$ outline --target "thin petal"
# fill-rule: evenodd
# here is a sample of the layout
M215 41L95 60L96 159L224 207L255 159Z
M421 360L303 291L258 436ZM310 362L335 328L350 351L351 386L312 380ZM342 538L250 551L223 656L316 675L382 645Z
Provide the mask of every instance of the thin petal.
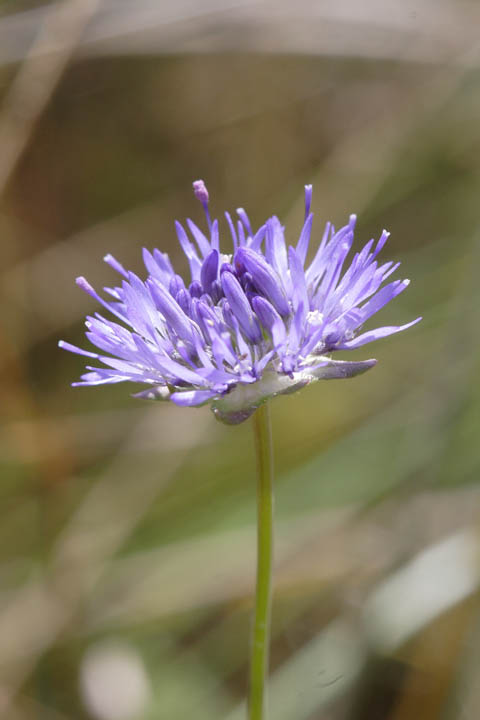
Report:
M182 248L189 262L192 280L196 281L200 278L201 262L193 245L190 241L182 225L176 220L175 225L178 238Z
M104 256L104 261L108 264L120 274L125 278L127 278L128 274L124 267L110 254Z
M304 316L308 312L309 304L307 288L303 264L297 252L293 247L289 247L288 254L291 278L292 280L294 304L295 310L302 304L304 311Z
M201 254L205 259L211 251L211 247L210 243L207 238L204 234L192 220L187 219L187 224L189 229L197 244Z
M253 250L259 252L260 248L266 233L267 225L265 224L261 226L253 238L249 246Z
M410 282L409 280L397 280L384 287L380 290L362 307L358 308L361 319L358 324L363 323L387 304L395 297L405 290L408 286Z
M310 213L311 202L312 198L312 185L310 184L304 186L305 192L305 219L307 219Z
M65 350L81 355L95 359L99 359L99 354L91 352L78 347L62 340L58 342L58 347Z
M226 217L232 239L232 243L235 252L239 245L238 240L238 239L234 224L231 217L230 213L226 212L225 213L225 217Z
M126 321L126 316L118 308L118 304L106 302L94 289L86 279L82 276L76 278L76 284L88 294L100 303L104 307L123 321Z
M275 307L280 314L284 316L289 315L291 311L286 298L282 290L280 280L274 271L262 256L248 248L242 247L237 251L237 255L246 268L252 276L259 293L265 295Z
M218 273L219 257L219 252L215 249L208 254L202 265L201 272L201 283L205 292L210 293L213 283L217 278Z
M419 317L411 322L401 326L388 326L365 332L354 339L343 343L336 349L354 349L363 345L407 329L418 323L423 317Z
M166 289L154 280L147 280L147 284L154 299L160 311L175 331L177 335L188 342L193 342L191 320L185 314L178 303L172 297Z
M303 267L307 255L311 232L313 220L313 215L311 212L306 218L305 222L302 229L296 248L299 258Z
M82 375L82 380L72 383L72 387L93 386L108 384L113 384L130 380L130 378L128 377L116 375L112 376L106 376L101 374L100 372L93 371Z
M253 233L250 221L247 214L243 208L238 208L237 210L237 214L242 222L243 225L249 237L253 238L254 233Z
M284 344L287 338L285 326L281 317L275 309L272 304L265 299L259 296L252 299L252 303L253 307L263 326L271 335L275 346L277 348Z
M225 295L234 314L238 320L242 329L252 342L257 342L261 339L261 334L252 311L250 305L240 284L234 275L225 271L222 275L222 285Z

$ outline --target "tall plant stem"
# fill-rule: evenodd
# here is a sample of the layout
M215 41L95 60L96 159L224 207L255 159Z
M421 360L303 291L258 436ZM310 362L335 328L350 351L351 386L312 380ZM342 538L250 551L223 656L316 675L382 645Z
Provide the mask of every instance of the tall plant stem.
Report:
M270 634L271 600L273 546L273 464L272 441L269 406L266 402L255 413L253 417L257 464L257 567L254 622L251 655L249 697L249 720L266 720L266 708L267 704L266 689L268 674L268 666Z

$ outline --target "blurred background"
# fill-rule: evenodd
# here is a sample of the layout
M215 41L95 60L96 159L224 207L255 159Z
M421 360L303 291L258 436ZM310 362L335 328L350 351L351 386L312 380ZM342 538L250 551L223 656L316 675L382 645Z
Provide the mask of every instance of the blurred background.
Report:
M382 257L402 260L401 276L413 279L409 290L374 318L377 325L401 324L423 314L421 325L366 348L358 357L378 357L376 369L349 382L322 383L273 403L277 531L271 674L271 720L474 720L480 710L480 510L480 396L479 269L480 259L480 7L476 0L296 0L66 0L52 4L36 0L4 0L0 4L1 384L0 477L0 716L10 720L243 720L255 559L255 485L251 422L230 429L216 422L208 409L189 410L131 399L129 385L89 389L70 388L83 370L83 359L57 350L58 339L85 345L83 318L96 307L73 280L83 274L97 287L114 283L114 273L101 259L108 252L142 275L141 247L163 249L185 271L173 228L174 218L204 222L190 184L200 177L207 182L215 217L244 206L256 226L277 213L295 241L303 219L303 184L314 183L314 237L320 238L325 220L341 225L352 211L358 213L357 247L387 228L393 233Z

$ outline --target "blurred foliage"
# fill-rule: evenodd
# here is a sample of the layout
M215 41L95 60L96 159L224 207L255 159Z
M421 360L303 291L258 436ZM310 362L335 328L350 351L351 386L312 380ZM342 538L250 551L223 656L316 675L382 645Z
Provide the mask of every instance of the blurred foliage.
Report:
M478 68L341 57L234 53L76 58L63 76L31 138L2 198L2 278L1 385L4 422L1 432L0 531L0 698L8 718L127 718L117 709L102 716L80 680L94 662L93 677L104 678L88 650L118 641L141 663L147 688L136 719L242 718L254 564L254 470L250 422L232 429L217 424L206 409L186 410L132 400L128 386L73 390L68 384L80 374L83 360L57 351L59 337L82 344L84 316L94 304L75 287L74 277L85 274L96 287L112 283L112 270L100 262L106 251L141 273L141 246L162 248L185 270L172 227L174 218L201 217L190 184L201 176L208 184L215 214L245 206L255 225L277 213L294 239L301 225L303 184L313 182L316 237L327 219L339 224L352 212L359 213L358 242L389 228L392 235L383 257L402 260L403 274L413 279L409 290L382 312L383 324L399 324L423 313L421 325L366 349L380 360L376 370L352 381L321 384L273 403L278 531L272 660L272 717L276 720L380 720L477 718L480 688L474 669L480 656L479 608L474 586L430 617L424 627L387 652L376 647L364 623L364 612L379 585L440 540L478 527L480 399L479 269L480 93ZM454 568L446 566L444 575L422 579L442 596ZM0 84L5 98L17 68L2 67ZM104 693L129 693L114 676ZM423 583L411 595L423 598Z

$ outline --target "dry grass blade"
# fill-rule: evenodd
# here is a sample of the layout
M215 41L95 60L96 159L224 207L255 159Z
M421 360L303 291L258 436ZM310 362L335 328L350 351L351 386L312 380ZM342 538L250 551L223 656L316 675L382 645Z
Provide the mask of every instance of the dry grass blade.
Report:
M48 103L88 24L101 4L102 0L70 0L58 4L48 9L33 43L26 55L16 76L5 98L0 116L0 195L2 194L8 181L27 146L38 120Z

